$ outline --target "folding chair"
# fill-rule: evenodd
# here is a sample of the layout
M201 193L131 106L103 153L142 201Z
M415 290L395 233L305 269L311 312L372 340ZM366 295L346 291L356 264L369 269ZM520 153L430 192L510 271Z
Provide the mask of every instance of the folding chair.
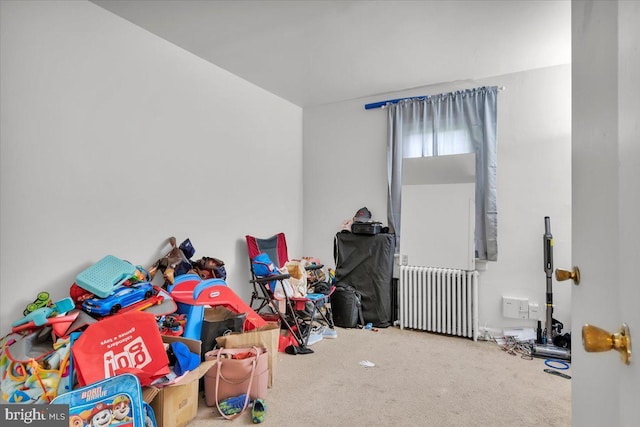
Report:
M301 353L308 353L312 352L308 347L312 333L317 332L321 327L323 331L329 330L322 336L331 337L336 337L330 304L330 296L335 288L331 286L328 294L316 293L305 293L304 297L289 296L286 292L282 293L282 299L277 299L275 295L278 281L284 290L285 285L284 281L291 278L290 274L285 272L285 265L289 261L286 240L284 233L279 233L269 238L263 239L247 235L246 239L251 271L253 289L250 307L259 313L267 309L272 313L277 314L283 324L287 328L298 344L298 349L289 349ZM273 264L273 268L271 272L256 271L257 259L262 258L261 254L266 254ZM324 265L311 265L305 267L305 271L316 271L322 269ZM319 282L310 282L306 289L317 286ZM284 302L284 310L280 308L279 300Z

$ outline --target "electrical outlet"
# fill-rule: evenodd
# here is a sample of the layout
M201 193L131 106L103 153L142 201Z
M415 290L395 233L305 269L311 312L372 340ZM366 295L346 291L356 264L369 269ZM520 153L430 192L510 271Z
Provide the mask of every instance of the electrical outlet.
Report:
M527 319L529 318L528 299L522 299L524 300L519 300L519 318L522 319Z
M528 306L529 315L529 319L537 320L541 320L540 313L541 315L539 304L536 302L530 302Z
M407 264L408 266L408 255L404 254L402 256L402 265L406 266Z
M525 319L529 319L528 306L528 299L524 298L503 297L503 316L507 318Z

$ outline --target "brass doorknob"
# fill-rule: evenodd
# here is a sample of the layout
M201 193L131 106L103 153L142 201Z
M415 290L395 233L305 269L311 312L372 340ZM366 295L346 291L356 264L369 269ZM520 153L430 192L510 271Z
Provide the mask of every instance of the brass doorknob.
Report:
M588 352L601 352L608 351L612 349L617 350L621 355L623 362L629 366L632 352L631 343L631 338L629 328L627 324L623 323L619 332L613 334L598 327L587 324L582 327L582 339L584 349Z
M564 281L569 279L573 280L574 284L577 285L580 283L580 271L578 267L574 266L572 271L569 271L561 269L556 269L556 280L560 281Z

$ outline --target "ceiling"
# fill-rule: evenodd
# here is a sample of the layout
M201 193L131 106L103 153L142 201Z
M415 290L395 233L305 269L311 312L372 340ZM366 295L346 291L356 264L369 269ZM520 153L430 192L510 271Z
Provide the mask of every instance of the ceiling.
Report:
M94 3L216 65L302 107L365 97L446 82L474 80L492 76L569 63L571 59L571 20L569 0L456 1L452 0L419 1L344 1L172 0L93 0Z

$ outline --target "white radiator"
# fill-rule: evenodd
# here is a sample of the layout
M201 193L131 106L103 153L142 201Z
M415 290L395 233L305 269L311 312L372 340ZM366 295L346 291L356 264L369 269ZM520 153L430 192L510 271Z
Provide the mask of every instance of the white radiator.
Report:
M406 328L416 329L471 338L476 342L478 335L478 271L473 271L443 268L408 266L400 266L400 276L398 290L398 305L399 325L401 329Z

